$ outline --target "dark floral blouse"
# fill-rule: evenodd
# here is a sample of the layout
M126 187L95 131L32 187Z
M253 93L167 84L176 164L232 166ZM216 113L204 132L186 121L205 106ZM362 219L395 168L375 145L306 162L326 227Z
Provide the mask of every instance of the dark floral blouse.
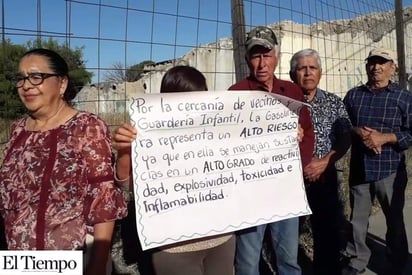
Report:
M5 150L3 163L0 169L0 210L4 219L6 236L9 249L16 250L55 249L63 250L82 249L87 231L95 224L123 218L128 214L124 198L119 188L114 185L112 159L112 154L109 131L105 123L96 116L86 112L79 112L75 116L59 127L48 131L26 131L25 126L27 118L23 118L15 122L12 126L11 136Z

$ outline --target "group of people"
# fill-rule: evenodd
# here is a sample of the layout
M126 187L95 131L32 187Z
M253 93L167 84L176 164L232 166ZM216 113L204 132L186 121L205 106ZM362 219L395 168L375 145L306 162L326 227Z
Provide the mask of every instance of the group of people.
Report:
M369 217L375 195L380 202L387 224L386 242L389 274L401 274L409 254L403 218L404 194L407 182L405 151L412 143L412 95L391 80L396 70L396 58L391 50L380 48L372 49L366 59L367 83L350 90L343 99L318 87L322 74L322 66L318 52L313 49L304 49L294 54L290 62L290 77L293 82L278 79L274 73L278 64L280 50L276 35L269 27L259 26L249 32L245 42L246 59L250 72L248 77L233 85L227 90L259 90L281 95L307 103L300 111L298 137L308 203L313 213L310 217L314 243L313 275L360 275L367 266L371 253L366 243ZM86 235L94 236L86 270L86 274L105 274L115 221L127 217L127 207L121 189L133 190L132 174L131 145L139 134L128 122L117 128L112 135L103 121L91 113L76 110L70 103L78 91L71 86L66 62L55 52L45 49L34 49L24 54L20 61L18 74L13 81L22 102L29 113L12 124L10 138L6 146L0 171L0 211L3 217L8 248L15 250L85 250ZM277 274L286 275L303 274L298 261L299 219L295 217L230 233L170 245L149 251L154 273L158 275L182 274L193 275L258 275L264 235L269 232L276 259ZM190 66L176 66L167 71L162 80L160 93L190 91L207 91L207 81L202 73ZM346 224L339 192L339 182L335 164L350 148L351 152L349 180L351 212L349 238L344 238L342 231ZM112 147L118 152L114 162Z

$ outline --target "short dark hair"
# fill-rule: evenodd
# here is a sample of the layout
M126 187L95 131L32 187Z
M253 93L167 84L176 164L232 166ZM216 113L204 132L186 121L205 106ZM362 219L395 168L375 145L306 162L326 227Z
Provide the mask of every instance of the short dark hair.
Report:
M67 77L68 84L65 92L64 93L63 98L66 102L70 103L76 96L79 90L74 87L71 80L69 76L69 70L68 65L64 58L54 51L49 49L41 48L36 48L31 50L30 50L23 54L22 58L33 55L41 56L45 57L48 61L49 66L53 73L60 75L58 76L63 76Z
M196 91L207 91L207 85L205 76L198 70L196 68L189 66L178 65L168 70L163 77L161 83L160 92L163 93L177 92Z

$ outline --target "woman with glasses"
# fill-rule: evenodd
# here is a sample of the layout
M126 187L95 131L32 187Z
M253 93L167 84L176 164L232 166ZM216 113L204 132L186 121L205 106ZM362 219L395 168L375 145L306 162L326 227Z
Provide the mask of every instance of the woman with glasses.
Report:
M18 74L13 80L20 98L29 113L12 124L10 138L5 148L3 162L0 168L0 210L4 219L7 242L9 250L75 250L84 248L85 239L88 232L94 235L94 243L88 267L88 274L104 274L108 258L112 233L115 220L123 218L127 213L125 202L121 191L114 185L110 136L108 129L104 122L95 115L74 109L71 105L71 101L77 94L68 75L68 65L62 57L53 51L45 49L35 49L25 53L20 61Z

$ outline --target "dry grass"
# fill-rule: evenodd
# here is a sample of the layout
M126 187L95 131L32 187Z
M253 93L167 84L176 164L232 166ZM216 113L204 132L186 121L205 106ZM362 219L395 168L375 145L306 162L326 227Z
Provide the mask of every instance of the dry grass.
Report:
M104 120L111 130L118 126L124 123L129 121L129 118L127 114L117 113L113 114L109 114L100 114L99 117Z
M0 157L0 161L2 161L3 156L2 152L3 152L5 145L9 137L9 133L10 125L11 121L9 120L4 119L0 119Z

